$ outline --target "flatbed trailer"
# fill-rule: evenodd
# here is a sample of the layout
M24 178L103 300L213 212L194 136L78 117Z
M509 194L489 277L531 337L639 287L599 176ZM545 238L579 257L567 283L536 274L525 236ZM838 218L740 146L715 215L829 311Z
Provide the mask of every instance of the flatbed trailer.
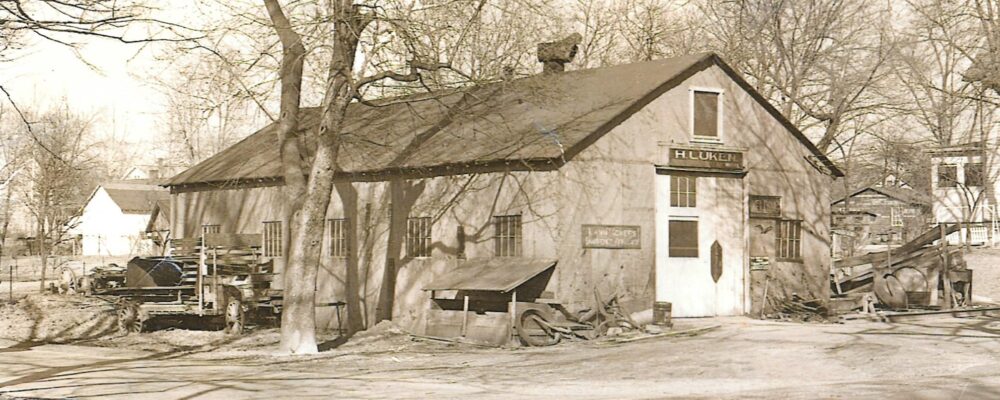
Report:
M270 288L275 274L272 261L261 255L261 234L206 234L202 237L194 239L175 239L171 241L171 254L164 257L151 257L131 260L124 287L105 290L102 294L117 296L119 328L123 333L138 332L144 329L148 321L158 318L200 319L205 323L221 325L227 333L240 334L250 321L258 322L280 320L281 291ZM165 285L153 276L156 269L161 267L180 274L175 286L173 278ZM147 270L141 269L140 262L153 266Z

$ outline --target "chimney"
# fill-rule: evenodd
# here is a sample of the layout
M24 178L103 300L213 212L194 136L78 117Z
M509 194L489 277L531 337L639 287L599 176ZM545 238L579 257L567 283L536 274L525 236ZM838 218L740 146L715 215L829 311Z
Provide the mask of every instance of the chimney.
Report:
M565 64L572 61L578 49L578 45L582 40L582 36L578 33L574 33L561 40L553 42L539 43L537 49L537 55L538 61L543 63L543 74L557 73L565 71Z

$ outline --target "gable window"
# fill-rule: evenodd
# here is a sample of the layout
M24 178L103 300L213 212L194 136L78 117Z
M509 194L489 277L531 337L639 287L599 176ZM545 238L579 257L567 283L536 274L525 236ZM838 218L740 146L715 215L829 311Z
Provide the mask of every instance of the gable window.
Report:
M717 92L698 90L693 90L693 135L696 139L721 140L720 132L721 128L720 119L720 98L721 94Z
M407 221L406 248L406 253L408 257L427 257L431 256L431 217L409 217Z
M696 207L696 190L697 184L696 177L692 176L683 176L671 175L670 190L670 205L673 207Z
M522 255L522 220L521 215L507 215L503 216L493 216L495 257L516 257Z
M262 252L264 257L279 257L283 256L282 229L282 221L265 221L263 224L263 233L262 237L263 243L263 247Z
M937 173L938 179L938 187L957 187L957 166L952 164L939 164Z
M346 219L342 218L337 219L327 219L326 223L328 255L333 257L340 258L347 257L348 251L346 233Z
M694 258L698 257L698 222L690 220L670 220L668 227L668 253L669 257L679 257Z
M891 225L895 227L900 227L904 226L902 213L899 208L895 207L890 210L891 211L890 215Z
M979 187L983 186L984 180L984 171L982 163L970 163L965 165L965 178L964 182L966 187Z
M203 236L207 234L217 234L221 232L221 226L217 224L204 224L206 225L202 225L202 234Z
M777 258L782 260L797 261L801 261L801 221L795 220L780 220L777 226L777 249L778 251Z

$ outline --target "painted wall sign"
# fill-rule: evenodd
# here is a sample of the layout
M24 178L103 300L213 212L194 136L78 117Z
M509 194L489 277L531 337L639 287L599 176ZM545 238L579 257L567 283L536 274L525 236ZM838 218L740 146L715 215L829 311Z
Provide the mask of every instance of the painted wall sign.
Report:
M770 264L770 260L769 257L750 257L750 270L752 271L763 270L767 270Z
M720 169L733 170L743 170L743 152L684 148L670 148L670 156L669 165L676 167L690 167Z
M749 213L751 218L779 218L781 214L780 202L781 198L780 196L767 196L751 195L749 198Z
M641 237L640 226L622 225L582 225L582 230L583 248L590 248L623 249L641 249Z

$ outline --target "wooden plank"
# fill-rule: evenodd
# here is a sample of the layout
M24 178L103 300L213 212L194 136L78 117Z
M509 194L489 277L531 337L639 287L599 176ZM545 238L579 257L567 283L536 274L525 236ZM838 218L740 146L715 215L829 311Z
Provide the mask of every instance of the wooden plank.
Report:
M893 257L910 253L918 250L940 239L940 225L931 228L920 235L916 238L897 248L892 250ZM887 253L884 251L857 256L850 257L834 261L834 267L840 268L879 262L884 262L887 258ZM959 227L954 224L950 225L945 225L945 235L958 231Z
M205 235L205 241L206 247L226 247L230 248L237 247L261 247L262 241L262 234L247 234L225 233L210 233Z

